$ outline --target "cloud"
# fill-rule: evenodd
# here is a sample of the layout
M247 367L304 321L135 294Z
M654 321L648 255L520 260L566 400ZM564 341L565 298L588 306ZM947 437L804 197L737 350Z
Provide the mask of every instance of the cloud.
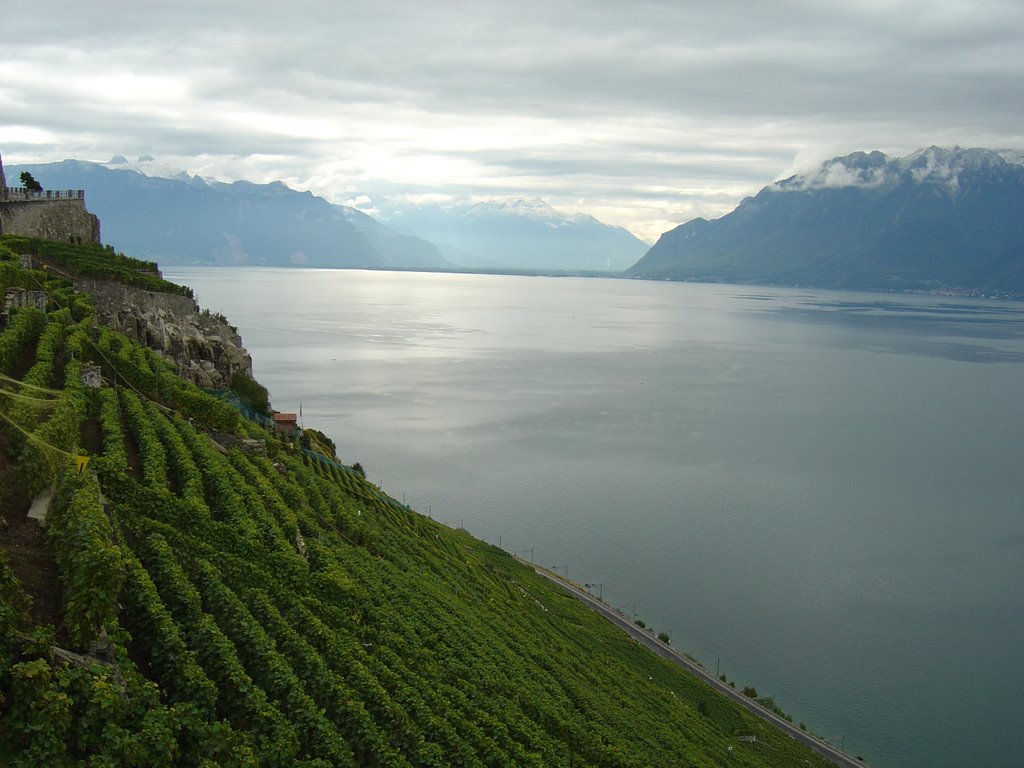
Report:
M803 175L796 177L791 183L784 185L791 188L795 186L801 189L834 188L854 187L863 188L876 188L882 186L893 179L894 175L893 169L882 160L876 165L865 167L853 164L849 165L842 158L821 163L819 167ZM771 189L781 189L783 185L776 185Z
M378 220L382 220L382 212L368 195L362 194L345 200L342 204L360 211Z
M701 5L645 0L628 4L610 0L490 0L429 4L408 1L247 3L243 13L229 4L182 0L173 4L54 0L44 5L17 3L4 10L5 45L0 51L0 151L13 162L153 154L163 162L220 179L281 180L341 202L359 195L420 194L542 197L552 204L609 217L649 240L690 214L720 215L786 170L860 149L900 155L930 144L1024 148L1024 47L1024 5L996 0L931 4L925 13L912 2L719 2Z

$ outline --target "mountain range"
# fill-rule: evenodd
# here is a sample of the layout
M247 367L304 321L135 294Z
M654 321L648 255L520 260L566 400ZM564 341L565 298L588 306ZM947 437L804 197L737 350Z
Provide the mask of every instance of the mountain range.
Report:
M148 156L132 162L119 156L104 164L78 160L8 167L12 179L27 170L47 189L85 189L88 207L101 218L103 240L126 252L170 264L191 264L517 271L622 271L649 247L622 228L605 225L590 216L559 213L541 200L437 204L388 208L386 224L353 207L334 204L311 193L294 190L279 182L258 184L247 181L224 183L172 170Z
M414 232L436 244L446 259L461 266L485 269L542 270L554 267L565 270L621 272L643 255L649 246L623 228L604 224L588 214L567 215L556 211L543 200L520 200L474 202L452 201L403 207L384 211L382 215L387 224L403 231Z
M85 189L88 205L103 220L103 240L122 250L166 264L209 264L493 271L603 272L641 278L808 286L887 291L939 291L1024 296L1024 152L933 146L896 159L879 152L857 152L828 160L812 170L770 184L718 220L694 219L666 233L650 248L622 228L609 226L585 214L563 214L541 200L451 201L401 205L377 204L382 222L354 208L286 187L283 183L217 182L165 168L148 156L132 163L119 156L106 164L78 161L8 167L12 179L27 170L48 189Z
M434 245L418 238L396 232L354 208L335 205L308 192L295 191L280 182L257 184L246 181L223 183L181 173L170 177L141 173L141 168L152 170L144 159L133 166L120 157L107 164L75 160L36 165L12 166L7 170L16 177L26 169L47 189L85 189L88 208L101 218L103 240L123 251L169 264L194 264L389 268L450 267Z
M1024 152L931 147L896 159L879 152L858 152L824 162L811 173L795 175L767 186L726 215L716 220L694 219L666 233L626 274L633 277L719 282L758 283L874 290L918 290L972 292L1007 295L1024 294Z

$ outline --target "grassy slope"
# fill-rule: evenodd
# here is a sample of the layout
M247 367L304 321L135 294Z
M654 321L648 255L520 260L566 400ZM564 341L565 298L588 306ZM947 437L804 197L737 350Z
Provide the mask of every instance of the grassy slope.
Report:
M0 384L3 389L49 402L0 397L0 444L5 456L2 481L34 491L58 477L58 498L48 523L49 547L64 588L64 615L58 627L33 626L24 591L0 557L0 763L57 766L88 760L90 765L692 765L782 766L826 763L639 645L500 550L421 516L389 498L351 469L311 456L177 378L165 363L125 338L94 326L86 303L52 279L45 283L55 305L72 307L0 334L0 372L54 391ZM266 441L266 456L217 450L207 433L211 429ZM53 646L83 653L103 634L109 647L93 651L114 663L68 663ZM100 365L105 385L86 391L78 381L83 363ZM69 454L91 452L96 478L73 473ZM0 277L7 284L47 280L6 267ZM22 501L4 496L3 516L23 515ZM757 734L757 743L739 742L742 734Z

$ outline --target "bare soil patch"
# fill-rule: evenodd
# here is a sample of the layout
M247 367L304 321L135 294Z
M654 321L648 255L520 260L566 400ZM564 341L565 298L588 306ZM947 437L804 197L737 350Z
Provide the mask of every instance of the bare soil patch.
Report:
M32 598L31 615L36 624L51 624L59 629L62 619L62 593L55 563L49 549L47 535L37 522L26 517L31 504L24 491L16 486L5 443L8 436L0 430L0 546L11 569L22 585L23 590Z

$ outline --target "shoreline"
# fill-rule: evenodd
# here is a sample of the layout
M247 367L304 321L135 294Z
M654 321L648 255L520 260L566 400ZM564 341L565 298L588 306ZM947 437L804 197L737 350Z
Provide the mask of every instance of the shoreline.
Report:
M553 572L519 557L514 558L532 569L536 573L561 587L564 591L596 612L627 633L630 637L662 657L676 664L744 708L831 761L841 768L860 768L867 765L864 761L851 756L811 733L801 729L763 706L755 700L736 690L713 675L696 662L670 645L658 640L652 631L638 626L599 599Z

